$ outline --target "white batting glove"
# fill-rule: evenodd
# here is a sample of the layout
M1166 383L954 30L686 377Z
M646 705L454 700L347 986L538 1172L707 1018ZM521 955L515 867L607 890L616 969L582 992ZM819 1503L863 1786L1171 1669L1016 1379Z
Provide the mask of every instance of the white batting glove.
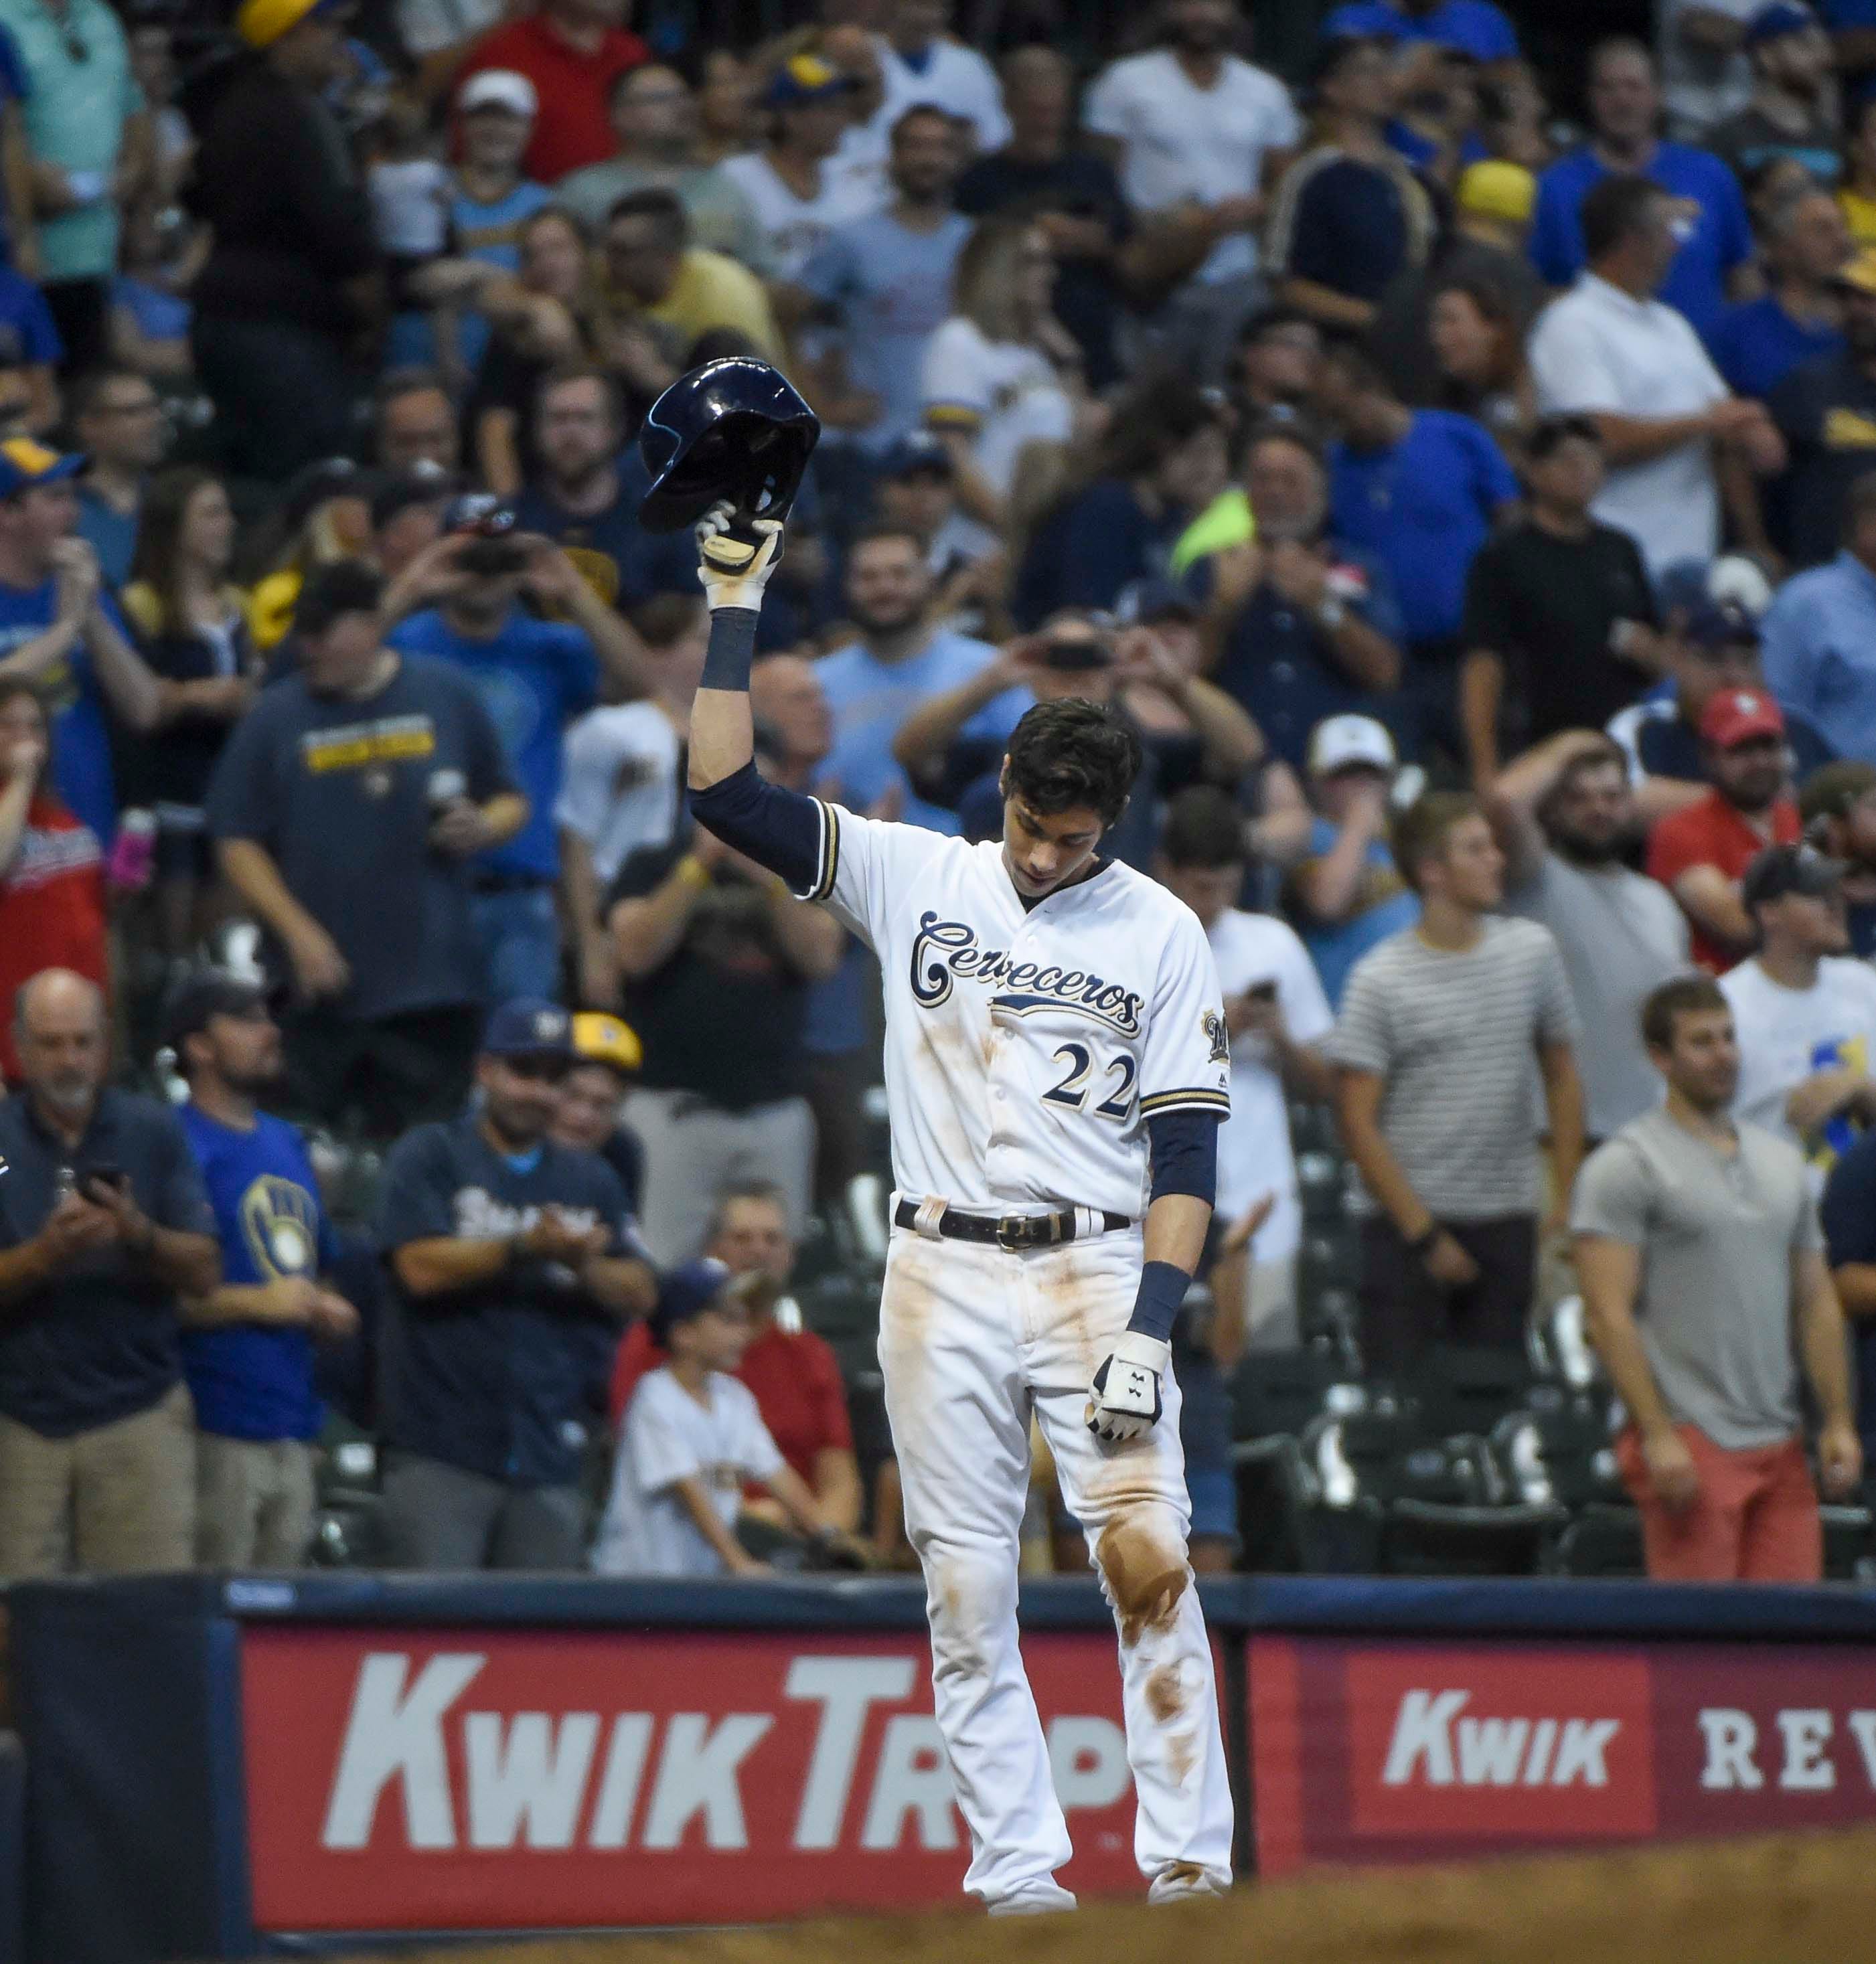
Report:
M1085 1416L1087 1428L1101 1439L1116 1444L1136 1438L1152 1427L1162 1415L1161 1376L1171 1362L1169 1343L1138 1332L1125 1332L1094 1375Z
M694 530L700 554L700 576L710 610L729 607L760 611L763 591L782 553L784 523L776 519L754 519L734 531L736 509L728 500L721 500L711 507ZM737 531L757 534L754 544Z

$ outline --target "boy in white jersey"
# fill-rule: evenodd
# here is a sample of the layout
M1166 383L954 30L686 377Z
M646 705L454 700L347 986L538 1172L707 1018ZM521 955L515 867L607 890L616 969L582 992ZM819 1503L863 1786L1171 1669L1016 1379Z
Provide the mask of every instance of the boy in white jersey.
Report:
M927 1576L936 1712L974 1852L965 1887L999 1911L1071 1907L1054 1874L1071 1851L1017 1640L1017 1572L1032 1410L1049 1440L1066 1504L1082 1524L1119 1626L1129 1759L1138 1794L1135 1855L1155 1901L1222 1891L1229 1882L1233 1820L1208 1643L1187 1555L1189 1515L1167 1336L1203 1245L1215 1183L1217 1123L1229 1112L1229 1057L1222 992L1203 929L1176 897L1098 851L1139 769L1139 739L1105 708L1068 700L1033 708L1012 735L1003 767L1004 837L975 846L916 827L872 821L764 782L753 767L747 679L761 593L781 542L773 521L736 531L719 505L699 531L712 621L711 649L692 713L689 779L698 821L830 908L878 952L885 985L886 1070L897 1191L882 1315L881 1358L911 1538Z

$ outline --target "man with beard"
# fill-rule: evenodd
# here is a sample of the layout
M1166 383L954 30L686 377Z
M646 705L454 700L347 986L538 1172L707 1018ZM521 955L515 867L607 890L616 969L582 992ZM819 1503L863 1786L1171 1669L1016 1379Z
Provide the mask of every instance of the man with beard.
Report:
M165 1104L106 1086L109 1057L104 996L91 980L57 968L43 971L21 988L14 1009L24 1094L0 1101L0 1572L9 1578L184 1568L194 1559L194 1442L178 1332L178 1298L207 1295L220 1279L213 1216L181 1126Z
M617 383L603 368L577 363L554 369L542 380L535 401L535 433L541 473L525 486L514 503L517 524L559 543L603 604L624 611L641 605L660 592L677 592L695 596L696 568L683 534L655 535L645 532L638 522L637 510L650 483L635 444L626 450Z
M1817 1581L1823 1569L1818 1508L1804 1448L1803 1378L1820 1411L1818 1456L1823 1487L1833 1499L1853 1494L1862 1461L1852 1414L1843 1321L1802 1163L1788 1144L1731 1116L1740 1061L1727 1000L1708 978L1683 977L1664 985L1645 1006L1643 1032L1650 1056L1667 1084L1666 1105L1634 1120L1585 1165L1572 1208L1575 1254L1593 1341L1618 1394L1627 1422L1615 1444L1624 1480L1640 1509L1650 1577L1676 1581Z
M1400 682L1402 626L1389 575L1371 557L1325 534L1328 502L1327 472L1320 452L1299 426L1274 423L1253 434L1246 446L1242 479L1256 531L1255 541L1227 547L1209 559L1211 586L1203 631L1211 678L1251 714L1274 757L1302 772L1312 731L1325 719L1351 713L1391 720L1388 701Z
M400 1299L388 1379L390 1463L384 1483L385 1519L394 1566L426 1569L573 1569L583 1565L588 1511L580 1478L588 1426L599 1420L619 1324L651 1307L656 1282L631 1233L625 1198L614 1172L596 1155L553 1144L560 1084L574 1055L568 1013L546 1000L515 999L490 1016L475 1068L481 1105L450 1122L420 1126L398 1141L385 1161L381 1236Z
M1755 87L1749 104L1708 133L1704 144L1746 180L1776 158L1791 158L1826 189L1835 185L1842 172L1837 95L1832 42L1814 11L1802 0L1767 0L1746 23L1743 42L1754 71Z
M1844 348L1802 364L1788 374L1767 399L1767 408L1788 446L1790 462L1778 486L1784 534L1776 542L1796 567L1811 566L1828 561L1839 549L1848 496L1855 483L1876 467L1876 248L1864 248L1836 271L1833 285L1841 303Z
M1587 1138L1599 1142L1659 1102L1660 1085L1640 1035L1640 1006L1656 989L1689 965L1689 930L1672 896L1656 881L1633 871L1622 858L1638 830L1624 756L1612 740L1598 731L1566 730L1515 760L1495 780L1488 810L1507 858L1506 908L1548 929L1558 944L1584 1038L1582 1051Z
M320 1281L338 1258L337 1241L299 1132L257 1109L256 1099L279 1086L284 1076L280 1031L258 986L213 969L185 977L169 995L162 1034L191 1094L178 1115L213 1206L224 1280L211 1292L184 1301L183 1362L196 1412L197 1560L210 1569L292 1568L302 1565L311 1538L316 1498L313 1447L324 1416L314 1385L314 1343L345 1340L359 1327L353 1305Z
M528 801L528 818L519 832L477 857L471 871L476 921L493 999L558 994L560 939L555 894L562 868L554 816L562 785L563 732L596 703L602 666L615 688L639 682L637 639L551 540L512 532L512 512L484 493L458 499L445 516L445 537L392 589L393 595L420 606L386 637L388 648L447 663L468 676L500 734L509 766ZM519 605L523 594L571 618L547 621Z
M1785 720L1772 698L1759 691L1722 691L1707 704L1699 724L1702 760L1712 788L1698 801L1658 820L1650 833L1646 855L1646 872L1672 891L1692 925L1695 961L1717 974L1730 968L1756 945L1758 930L1742 899L1740 882L1748 867L1765 846L1797 843L1801 830L1797 807L1784 791L1788 772Z
M933 584L922 541L907 528L881 524L859 536L850 552L846 579L847 612L859 631L856 640L824 657L819 664L820 680L834 720L834 742L826 769L842 802L857 812L891 801L895 816L947 834L959 830L957 814L915 794L894 754L894 743L907 716L930 698L959 690L997 659L994 648L932 622ZM1012 687L979 708L956 735L1001 743L1029 705L1026 695Z

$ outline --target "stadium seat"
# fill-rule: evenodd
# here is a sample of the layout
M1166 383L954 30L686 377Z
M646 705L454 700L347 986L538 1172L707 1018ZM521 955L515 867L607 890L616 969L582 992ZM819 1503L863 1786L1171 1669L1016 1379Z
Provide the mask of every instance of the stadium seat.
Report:
M1540 1504L1555 1503L1575 1510L1593 1502L1623 1505L1624 1496L1605 1420L1595 1403L1581 1394L1544 1407L1538 1402L1540 1393L1558 1391L1559 1387L1534 1386L1531 1407L1507 1414L1493 1430L1489 1438L1494 1461L1512 1494L1521 1501Z
M1876 1561L1876 1541L1873 1541L1871 1511L1865 1506L1824 1503L1820 1507L1823 1533L1825 1577L1831 1581L1862 1581L1871 1579L1871 1568Z
M1418 1407L1423 1426L1434 1436L1488 1436L1507 1413L1525 1405L1531 1385L1531 1369L1523 1352L1483 1346L1435 1345L1408 1375L1404 1388Z
M1298 1348L1249 1352L1241 1360L1233 1375L1234 1436L1243 1440L1287 1433L1299 1439L1307 1426L1325 1410L1329 1393L1341 1375L1338 1360L1325 1347L1308 1346Z

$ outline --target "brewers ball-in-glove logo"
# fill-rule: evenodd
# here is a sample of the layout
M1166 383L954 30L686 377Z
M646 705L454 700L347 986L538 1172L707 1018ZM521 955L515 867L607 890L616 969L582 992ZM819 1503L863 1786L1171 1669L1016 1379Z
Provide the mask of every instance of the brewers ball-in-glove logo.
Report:
M1203 1012L1201 1019L1202 1028L1210 1044L1209 1062L1222 1064L1229 1062L1229 1030L1224 1018L1216 1010L1209 1009Z
M240 1217L249 1250L259 1273L268 1280L316 1274L318 1268L318 1208L311 1194L291 1180L270 1175L256 1178L246 1191L240 1202Z

